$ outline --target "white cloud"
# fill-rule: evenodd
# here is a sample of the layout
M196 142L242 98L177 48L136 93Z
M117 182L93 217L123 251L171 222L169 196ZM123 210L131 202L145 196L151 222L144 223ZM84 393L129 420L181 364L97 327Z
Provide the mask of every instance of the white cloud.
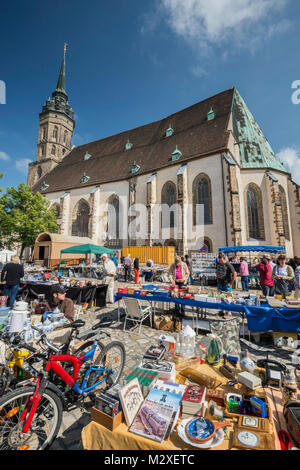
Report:
M279 158L287 169L292 175L292 179L299 185L300 185L300 148L287 147L282 149L281 149L278 155Z
M15 165L17 170L25 174L29 173L28 172L28 166L32 161L32 160L26 158L22 159L16 160Z
M262 43L261 39L285 32L292 24L285 18L276 19L276 14L281 13L283 9L289 0L174 0L159 0L160 7L159 12L161 18L163 17L173 32L199 49L202 55L209 55L213 46L221 46L224 55L226 49L232 50L236 47L245 47L250 48Z
M0 151L0 160L3 161L8 161L10 160L10 156L4 152Z

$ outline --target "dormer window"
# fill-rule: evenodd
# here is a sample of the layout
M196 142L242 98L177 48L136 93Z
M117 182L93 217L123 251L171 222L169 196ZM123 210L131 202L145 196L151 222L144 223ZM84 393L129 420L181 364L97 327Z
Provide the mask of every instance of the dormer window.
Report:
M83 183L81 184L88 182L88 180L91 178L87 175L86 174L85 172L84 172L82 177L80 183Z
M172 161L173 161L180 160L178 159L182 156L182 152L178 149L178 146L176 146L176 148L172 154Z
M131 169L131 173L133 174L138 172L141 167L139 165L138 166L134 160L134 163Z
M90 159L92 156L93 155L90 155L87 151L85 155L84 154L84 159L85 161Z
M213 109L211 108L207 115L207 120L210 121L208 120L213 120L215 118L215 114Z
M125 147L127 149L125 150L130 150L133 146L133 144L128 140Z
M174 133L174 131L172 127L170 125L169 127L166 131L166 137L169 137L173 135Z
M41 189L41 191L46 191L49 187L49 185L44 182L43 183Z

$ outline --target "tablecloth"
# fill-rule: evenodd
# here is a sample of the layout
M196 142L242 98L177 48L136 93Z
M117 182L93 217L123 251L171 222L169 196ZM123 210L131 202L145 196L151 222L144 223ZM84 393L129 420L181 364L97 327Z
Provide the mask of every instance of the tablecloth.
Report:
M123 297L129 297L151 302L160 302L180 304L196 308L229 311L242 313L246 315L248 324L248 330L260 332L269 331L295 332L300 331L300 309L284 308L274 308L267 305L258 307L254 306L248 306L244 304L228 304L224 302L217 303L198 301L190 299L182 299L155 294L152 296L143 296L136 294L129 294L117 293L115 297L116 302Z
M86 302L90 304L95 301L97 307L105 307L106 303L106 298L107 286L108 285L104 284L99 286L73 287L66 287L66 296L71 299L77 304ZM46 299L49 298L52 285L44 283L37 283L29 282L22 288L22 292L27 294L30 298L37 298L38 295L43 294L46 296Z
M199 450L194 447L184 443L178 435L176 427L170 439L159 443L132 433L128 431L127 425L123 423L112 432L103 426L93 421L82 430L82 440L84 449L89 450L168 450L172 451L179 450ZM206 364L203 364L195 367L204 374L218 378L222 383L222 389L227 393L234 390L226 385L227 379L218 371L218 367L212 367ZM232 436L234 423L228 429L228 433L221 445L210 450L229 450L232 446ZM245 393L246 389L240 384L235 387L234 393ZM275 438L275 426L271 418L271 429L274 437L276 448L278 448L278 442ZM256 390L256 395L260 397L266 397L265 392L262 387L261 389ZM184 383L185 379L177 372L176 383Z

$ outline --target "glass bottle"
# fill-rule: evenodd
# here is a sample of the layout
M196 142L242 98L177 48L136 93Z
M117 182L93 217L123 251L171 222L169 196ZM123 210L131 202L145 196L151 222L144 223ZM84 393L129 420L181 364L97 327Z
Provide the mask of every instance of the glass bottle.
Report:
M210 341L207 349L206 360L208 364L213 366L218 364L220 360L220 353L219 348L215 335L210 335Z

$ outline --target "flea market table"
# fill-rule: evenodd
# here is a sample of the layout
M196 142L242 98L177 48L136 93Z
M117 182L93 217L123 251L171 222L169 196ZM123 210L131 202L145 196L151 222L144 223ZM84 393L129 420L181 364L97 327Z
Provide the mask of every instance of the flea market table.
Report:
M242 314L243 320L247 319L249 331L260 332L272 331L291 332L300 332L300 309L283 307L281 308L275 308L271 307L267 304L259 306L251 306L243 304L237 304L221 302L207 302L190 299L184 299L155 294L151 295L128 294L122 293L117 293L114 300L118 302L118 319L119 317L119 302L124 297L136 298L141 301L147 301L155 307L155 303L172 303L192 307L196 309L196 329L198 334L198 323L200 311L208 309L236 312Z
M112 432L104 426L92 420L82 431L82 439L84 450L136 450L153 451L197 450L197 448L184 443L177 433L177 426L169 440L165 440L161 443L139 436L130 432L127 425L123 422ZM212 367L206 364L202 364L195 367L201 372L217 379L222 382L221 388L227 393L233 390L226 385L227 379L219 372L217 367ZM222 444L210 450L229 450L233 447L232 440L235 423L231 419L232 425L228 429ZM271 412L270 424L271 426L271 431L274 441L274 446L276 450L280 450L280 446ZM266 395L265 390L262 388L255 391L257 396L269 399ZM235 393L245 393L245 388L240 383L234 390ZM185 384L185 378L177 372L176 383Z
M75 304L85 303L89 303L90 306L93 301L95 301L95 307L106 307L106 300L107 284L95 286L75 287L66 287L66 293L67 297L73 300ZM22 289L23 293L30 298L37 298L39 294L44 294L47 299L50 295L51 288L53 284L47 283L29 282L24 285Z

